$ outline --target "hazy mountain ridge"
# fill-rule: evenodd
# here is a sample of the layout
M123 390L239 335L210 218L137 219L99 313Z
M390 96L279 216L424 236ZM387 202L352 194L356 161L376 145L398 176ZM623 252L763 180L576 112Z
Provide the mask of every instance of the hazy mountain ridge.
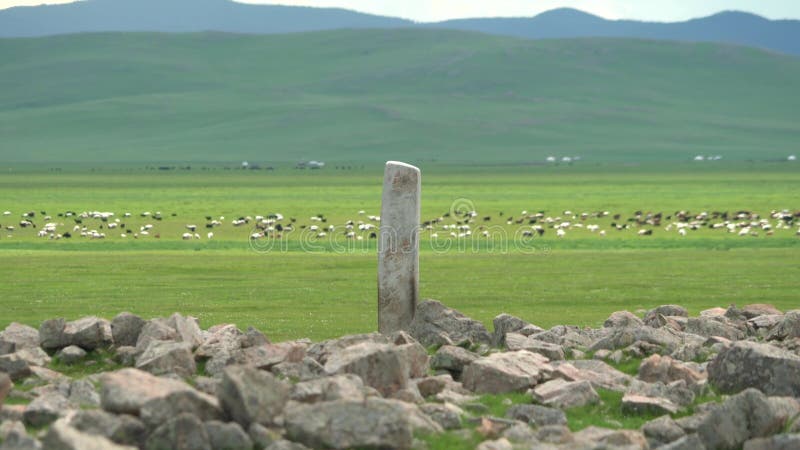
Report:
M451 29L527 38L623 37L668 40L718 42L757 47L800 56L800 20L769 20L749 13L727 12L685 22L661 23L625 20L613 21L572 9L559 9L546 12L531 18L478 18L419 24L407 20L366 14L340 9L241 4L225 0L86 0L70 4L12 8L0 11L0 37L30 37L84 32L123 31L195 32L206 31L259 34L270 34L341 29L410 27Z

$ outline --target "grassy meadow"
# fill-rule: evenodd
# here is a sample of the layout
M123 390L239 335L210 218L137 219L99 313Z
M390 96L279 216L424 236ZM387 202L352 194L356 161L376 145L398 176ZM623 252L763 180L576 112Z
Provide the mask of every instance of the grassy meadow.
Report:
M368 215L379 214L382 166L369 165L350 170L298 171L284 167L271 172L221 169L161 172L132 167L45 172L18 168L0 175L0 210L12 213L0 219L3 227L18 222L22 213L35 210L34 224L43 225L42 211L52 216L60 232L72 230L75 217L57 217L67 211L111 211L130 229L153 223L150 236L122 238L99 219L83 219L82 227L104 227L107 237L96 241L78 236L58 240L37 237L36 228L4 230L0 238L0 328L15 320L36 326L42 319L96 314L109 318L126 309L149 318L179 312L199 317L203 326L227 322L258 327L274 339L308 337L315 339L374 330L376 319L376 245L365 233L363 242L343 239L346 220L369 222ZM678 211L755 211L768 220L771 210L799 210L800 175L793 164L718 163L628 166L616 165L449 167L442 164L423 165L423 220L435 218L465 203L477 210L471 238L450 238L444 230L422 232L421 297L435 298L488 324L500 312L512 313L544 327L560 324L598 326L613 310L637 311L665 303L683 304L694 314L708 307L767 302L785 310L800 306L796 288L800 273L798 226L752 236L703 228L681 236L664 228L676 219L664 220L659 226L637 225L621 232L610 227L612 222L625 223L636 211L664 213L664 218ZM596 225L608 232L604 238L584 228L571 228L561 239L548 227L544 235L521 241L518 231L530 225L505 222L509 216L518 217L522 210L544 212L545 216ZM296 220L296 230L270 247L264 241L250 242L251 226L233 227L232 218L278 213ZM509 246L486 246L479 233L481 225L505 231ZM206 238L205 217L226 216L210 241ZM318 240L299 227L335 225L327 237ZM609 211L610 216L569 219L565 213ZM197 224L201 239L181 240L187 224ZM140 216L143 211L162 212L162 221ZM638 236L637 229L652 228L653 236ZM309 217L322 214L328 222L311 222ZM437 244L432 243L431 232L442 235Z

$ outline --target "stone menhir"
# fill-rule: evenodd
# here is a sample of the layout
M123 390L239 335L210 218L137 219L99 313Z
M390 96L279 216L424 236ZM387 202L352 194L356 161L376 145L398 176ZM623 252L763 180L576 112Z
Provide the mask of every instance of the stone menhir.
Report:
M382 199L378 273L378 328L381 333L387 334L408 328L414 316L418 294L418 280L420 205L421 177L419 168L400 162L390 161L386 163Z

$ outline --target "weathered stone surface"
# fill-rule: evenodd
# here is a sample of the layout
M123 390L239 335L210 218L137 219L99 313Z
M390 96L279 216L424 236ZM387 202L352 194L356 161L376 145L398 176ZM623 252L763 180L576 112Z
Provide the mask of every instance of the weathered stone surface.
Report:
M796 450L800 448L800 434L797 433L793 434L780 434L765 438L758 438L747 441L744 445L743 450Z
M270 373L246 366L231 366L224 371L222 380L218 392L218 397L223 410L235 421L245 428L249 427L251 423L258 423L264 425L272 425L276 417L280 414L289 398L290 392L290 386L286 383L277 379Z
M686 328L686 332L706 337L718 336L733 340L740 340L746 338L746 333L733 325L724 320L718 319L711 317L688 318Z
M138 353L142 353L155 341L161 341L176 342L178 338L177 332L167 323L166 319L160 318L156 318L146 322L139 333L135 347Z
M706 450L705 446L698 436L697 434L690 434L677 440L659 447L658 446L658 450Z
M426 349L419 343L415 341L397 346L397 350L401 353L401 356L408 370L407 373L409 378L420 378L426 376L428 372L430 358Z
M12 387L12 381L10 377L5 372L0 372L0 409L1 409L5 399L7 395L10 391Z
M654 328L648 326L636 327L617 328L611 329L611 333L594 342L588 350L595 351L601 349L606 349L613 350L627 347L638 341L644 342L667 349L670 352L675 350L682 342L682 338L677 334L679 333L668 328Z
M641 430L647 439L651 448L655 448L675 441L685 436L685 432L670 416L666 415L645 423L642 427Z
M57 356L61 362L68 365L72 365L80 362L87 356L87 352L80 347L73 345L65 347L58 352Z
M99 394L96 390L94 384L86 378L74 380L70 383L68 399L70 403L79 407L100 407L100 398Z
M505 335L512 332L526 336L544 331L543 329L515 316L503 313L497 316L493 320L493 326L494 330L493 335L493 342L496 347L502 347L505 343Z
M362 402L341 400L320 403L312 405L295 403L290 404L285 411L285 424L288 436L291 440L300 442L312 448L330 448L339 449L359 447L376 448L391 448L406 449L412 446L414 431L441 432L441 427L419 411L416 406L398 401L375 398L369 398Z
M429 376L415 381L418 389L420 393L423 397L427 397L436 395L443 391L448 385L454 382L453 377L449 374L445 374L443 375Z
M311 357L306 357L300 362L295 363L291 362L283 362L271 367L270 371L277 376L284 378L302 381L307 381L319 378L325 375L324 367Z
M14 322L11 322L0 334L0 355L13 353L26 348L35 348L39 347L39 332L35 328Z
M20 358L24 360L32 367L32 372L34 366L44 366L50 363L52 359L46 352L39 347L34 348L24 348L19 350L11 355L16 355Z
M440 333L446 335L452 343L457 343L467 341L474 343L492 344L491 336L483 324L466 316L455 310L447 307L435 300L425 300L417 305L415 316L408 330L415 339L425 346L437 345L442 343Z
M177 334L177 341L189 344L192 349L195 349L203 343L202 333L199 326L197 318L189 316L184 316L176 312L167 319L167 324L175 330Z
M173 373L182 377L188 377L192 375L196 372L196 365L190 344L179 342L163 342L153 341L146 349L136 360L136 368L157 375Z
M673 359L669 356L662 356L655 354L642 361L638 371L638 378L647 382L661 382L665 384L678 380L684 380L689 386L706 380L706 374L697 371L687 365Z
M595 389L601 388L621 392L625 392L632 379L632 377L612 367L603 361L593 360L575 360L571 361L557 361L553 363L554 368L553 377L562 378L568 381L578 381L585 380L590 382Z
M537 340L559 345L565 348L571 349L576 348L584 349L589 346L595 341L609 334L609 330L605 329L590 331L592 330L583 330L578 327L572 326L557 325L546 331L530 335L530 337Z
M69 408L69 402L67 398L55 392L48 395L42 395L33 400L25 409L23 416L25 423L31 426L40 427L47 425L57 420L61 415L66 413Z
M438 349L430 361L430 365L433 370L445 370L453 374L454 378L459 378L465 367L479 358L479 355L463 348L455 346L445 345Z
M285 343L265 344L245 348L232 352L234 364L247 365L261 369L268 370L274 366L284 362L297 363L301 362L306 355L306 346L298 343L290 342Z
M782 430L788 420L800 411L800 405L796 400L788 398L769 398L759 391L751 388L729 398L721 405L710 413L700 425L698 429L698 435L703 442L706 448L723 450L740 448L748 439L760 437L766 437Z
M67 345L75 345L87 350L91 350L110 345L112 339L111 335L110 324L107 320L92 316L65 323L63 331L63 336Z
M567 419L565 413L559 409L533 404L519 404L509 408L506 413L507 418L524 422L532 426L561 425L567 425Z
M624 394L622 401L622 410L627 413L636 414L644 413L657 414L673 414L678 411L678 407L668 399L657 397L651 397L634 394Z
M472 362L463 372L463 383L465 388L477 393L488 393L495 394L518 391L522 391L537 384L542 380L550 377L553 368L548 363L548 359L541 355L523 350L514 352L496 353Z
M533 391L533 399L540 403L564 409L598 403L600 399L598 394L592 387L591 383L587 381L577 381L571 382L560 379L555 379L536 386Z
M800 337L800 310L793 310L787 312L780 323L772 329L767 338L769 340L782 340Z
M419 293L419 240L421 177L419 168L401 162L389 161L385 167L381 212L381 221L379 245L378 282L378 328L381 333L388 334L398 330L407 330L414 318Z
M128 312L123 312L114 317L110 324L114 343L117 347L128 346L135 347L140 333L146 322L140 317Z
M342 374L298 383L293 386L291 390L290 399L298 402L309 403L314 403L322 401L345 400L352 400L357 401L365 399L365 391L363 382L359 376L352 374Z
M724 316L727 311L725 308L717 307L713 308L712 308L701 311L700 314L701 317L717 317Z
M645 324L652 326L653 321L657 321L658 316L671 316L688 317L688 311L681 306L677 305L662 305L650 310L645 313L644 320Z
M0 355L0 372L5 373L10 377L12 381L17 381L25 378L31 375L31 368L27 361L17 353L11 353L13 354Z
M476 450L513 450L513 445L508 439L504 438L493 440L487 440L480 443L476 448Z
M770 345L744 341L736 343L729 347L722 350L711 362L708 367L709 382L725 393L731 393L740 391L749 387L754 387L769 395L781 395L800 396L800 356Z
M251 439L256 449L263 449L270 448L273 444L283 440L284 431L282 429L272 428L268 428L257 423L252 423L248 429L248 435Z
M378 333L369 333L365 334L349 335L335 339L332 339L311 345L307 351L307 355L313 358L323 365L326 363L330 355L337 353L348 347L366 342L380 344L393 344L388 336Z
M465 413L462 409L455 405L450 403L426 403L419 406L420 410L446 430L462 428L462 417Z
M245 335L235 325L230 324L215 327L214 330L195 351L195 355L200 358L212 358L218 355L228 355L235 350L241 348L241 338Z
M636 327L644 325L644 322L638 317L627 310L613 312L604 323L603 326L607 328L613 328Z
M669 384L665 384L661 382L648 383L637 379L632 379L625 394L630 394L667 399L677 406L687 406L693 403L695 396L694 392L689 389L684 380L678 380Z
M368 342L364 342L346 348L329 356L325 366L325 372L331 375L349 373L359 376L365 384L378 390L383 396L390 396L395 392L406 387L408 383L408 366L403 353L395 346L391 344L376 344Z
M55 422L44 437L42 441L46 449L51 450L135 450L135 447L118 445L107 439L105 437L83 433L69 426L66 421L62 419Z
M102 410L79 410L72 417L68 419L68 424L72 427L84 433L95 435L102 436L120 445L127 445L135 447L143 447L144 445L147 431L143 422L133 416L124 414L120 415L111 414Z
M62 318L45 320L40 326L39 330L40 342L41 347L47 350L59 349L69 345L69 344L64 333L64 329L66 325L66 321Z
M142 406L151 399L165 396L173 391L193 389L182 381L158 377L137 369L128 368L117 371L103 374L100 378L101 389L100 393L102 406L106 411L117 414L125 414L138 415Z
M641 432L634 430L613 430L594 426L590 426L574 434L574 439L578 445L576 447L580 448L583 445L597 446L599 444L603 445L600 448L606 447L615 448L621 447L626 448L647 449L648 445L645 437Z
M145 445L146 450L213 450L210 443L210 439L203 423L194 415L187 413L182 413L177 416L172 418L157 428L148 438Z
M192 389L193 390L180 390L171 392L164 396L154 398L144 403L140 409L140 417L145 424L153 428L162 424L181 413L191 413L203 421L224 419L224 415L217 398Z
M514 333L508 333L506 336L506 346L510 351L525 350L543 355L552 361L565 359L564 349L559 345L539 340L533 337L525 337L522 335Z
M748 319L752 319L759 316L768 315L782 315L783 313L774 306L770 304L749 304L741 309L741 313Z
M240 425L234 422L229 423L213 420L204 423L210 442L212 450L253 450L253 443L248 434L244 431Z

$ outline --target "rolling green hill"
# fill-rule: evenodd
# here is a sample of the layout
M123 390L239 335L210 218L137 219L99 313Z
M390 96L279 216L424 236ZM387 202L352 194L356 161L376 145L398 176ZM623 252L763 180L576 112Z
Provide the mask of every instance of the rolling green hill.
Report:
M86 34L41 38L0 40L0 159L7 164L36 162L121 163L256 161L266 163L309 159L374 162L389 159L485 162L540 162L548 155L579 155L586 161L682 161L699 154L718 154L729 160L778 159L800 151L800 59L757 50L723 45L612 39L590 39L533 41L438 30L360 30L260 36L219 34Z

